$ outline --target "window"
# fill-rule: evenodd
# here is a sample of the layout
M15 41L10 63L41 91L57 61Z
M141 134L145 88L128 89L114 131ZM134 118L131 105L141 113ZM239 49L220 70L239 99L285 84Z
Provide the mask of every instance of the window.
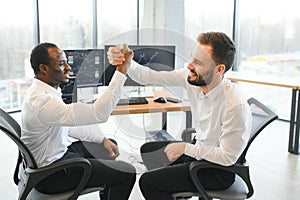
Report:
M229 1L219 0L202 1L196 0L185 0L185 7L184 11L185 15L185 33L188 37L195 38L197 37L199 33L203 32L212 31L220 31L225 33L229 36L232 37L233 15L234 1L232 0Z
M239 27L237 31L238 35L238 45L239 51L237 59L237 69L246 73L252 74L253 76L258 75L264 76L265 75L284 76L291 77L300 75L300 40L299 36L300 32L300 14L295 0L276 1L266 0L262 1L256 0L240 0L238 9L239 13L238 23ZM248 85L249 93L253 96L269 104L268 106L273 107L280 118L289 119L290 113L291 90L277 87L248 84L244 84L246 89Z
M136 36L137 28L137 0L129 0L125 1L121 0L98 0L97 7L97 13L98 17L97 19L98 25L97 29L98 33L98 44L99 48L104 48L104 44L119 44L125 42L129 44L137 44L137 34Z
M299 36L300 32L300 14L296 5L297 0L276 1L266 0L262 1L256 0L248 0L239 2L239 22L240 26L239 33L239 52L238 62L239 70L263 74L270 74L292 76L299 75L300 57L300 40Z
M63 49L82 48L92 48L93 46L92 40L93 26L92 28L93 20L93 7L92 0L53 0L49 1L41 0L39 4L40 26L40 34L41 42L47 41L55 43Z
M233 16L234 0L226 0L228 1L220 0L200 1L198 0L184 0L184 32L185 36L191 40L196 44L196 39L199 34L205 32L214 31L218 31L226 33L230 37L232 36L233 24ZM194 50L195 46L190 47L185 45L184 49L187 51L182 54L186 59L187 63L190 59L191 52Z
M196 38L199 33L209 31L221 31L226 33L230 36L232 35L233 17L233 0L228 1L218 0L207 1L191 0L187 0L183 1L179 0L168 0L164 1L156 0L151 1L140 1L140 25L141 29L140 33L140 44L163 44L176 45L176 68L183 68L187 62L189 62L191 53L194 49L196 44Z
M33 29L33 5L32 1L16 0L11 0L9 1L2 1L0 8L0 30L1 34L0 41L0 107L6 110L12 110L17 109L20 105L24 94L30 83L30 78L33 77L31 68L29 62L29 53L34 44Z

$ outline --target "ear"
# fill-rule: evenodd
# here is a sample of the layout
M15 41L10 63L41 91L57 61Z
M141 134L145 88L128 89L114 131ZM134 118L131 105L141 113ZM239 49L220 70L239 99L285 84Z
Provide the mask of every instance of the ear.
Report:
M46 74L48 69L46 65L42 64L40 64L39 67L40 70L39 70L41 74Z
M220 64L218 65L217 66L217 71L220 73L224 73L226 68L225 69L225 65L224 64Z

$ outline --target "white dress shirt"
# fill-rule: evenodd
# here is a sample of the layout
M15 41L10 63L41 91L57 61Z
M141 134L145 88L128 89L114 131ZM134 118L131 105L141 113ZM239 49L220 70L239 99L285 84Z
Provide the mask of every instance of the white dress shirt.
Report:
M117 71L116 71L105 93L92 104L79 103L65 104L61 97L62 94L60 88L56 89L37 79L34 79L32 84L28 90L26 95L23 101L21 125L22 133L21 139L31 151L39 166L45 166L61 158L65 153L69 144L68 135L81 140L101 143L103 139L99 126L97 129L97 123L106 122L121 96L122 88L126 79L125 75Z
M233 83L225 78L221 82L221 83L204 95L200 87L189 84L187 80L189 72L187 68L166 72L162 71L158 72L150 69L150 68L142 66L132 60L132 63L128 71L128 75L134 80L146 85L153 84L167 86L179 86L185 88L191 105L191 110L196 131L197 145L190 144L186 144L185 153L187 155L198 159L202 159L227 166L235 163L245 147L248 141L250 135L252 120L251 111L246 99L243 96L237 84Z

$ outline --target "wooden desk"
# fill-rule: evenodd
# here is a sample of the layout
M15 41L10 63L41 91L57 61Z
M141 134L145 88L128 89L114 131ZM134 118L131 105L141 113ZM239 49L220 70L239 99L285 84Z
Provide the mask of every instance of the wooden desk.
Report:
M295 78L283 77L267 75L262 76L258 75L251 75L244 73L232 71L225 75L230 80L238 82L245 82L273 86L289 88L293 89L300 90L300 80Z
M147 98L147 99L149 103L148 104L134 105L122 105L116 106L112 113L110 114L114 115L133 114L154 113L162 112L162 117L163 125L162 129L166 130L167 126L165 122L167 121L167 112L169 112L182 111L186 113L186 126L187 128L192 126L192 123L191 108L189 103L184 101L180 103L174 103L170 102L164 103L158 103L153 101L154 98ZM161 92L155 92L155 97L162 96L167 97L169 97L174 96L164 91L159 91Z
M289 88L292 89L292 97L290 117L289 143L288 144L288 152L295 154L299 154L299 143L300 121L300 80L295 78L293 78L274 76L265 75L263 76L255 75L251 75L239 72L231 72L233 71L227 73L226 76L229 80L239 82L244 82L258 84L273 86Z

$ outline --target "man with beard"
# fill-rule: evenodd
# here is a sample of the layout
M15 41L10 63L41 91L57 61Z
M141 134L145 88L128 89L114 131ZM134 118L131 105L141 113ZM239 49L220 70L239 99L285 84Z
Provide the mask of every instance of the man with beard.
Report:
M141 155L146 166L149 170L142 175L139 181L141 191L146 200L167 200L172 199L172 193L192 191L191 192L197 191L189 175L189 164L193 161L203 159L215 163L226 166L232 165L236 162L246 145L250 135L252 119L250 109L246 99L243 96L238 86L225 78L224 75L232 66L234 61L236 51L234 43L226 34L219 32L209 32L200 34L197 38L197 44L187 68L175 70L170 72L157 72L142 66L131 60L125 58L121 52L122 46L117 46L110 49L107 54L111 64L118 65L129 65L128 74L133 80L143 84L155 83L160 85L169 86L179 86L185 88L190 102L194 125L196 130L196 138L193 143L162 141L144 143L141 148ZM235 181L235 174L217 169L204 169L197 174L204 188L212 190L228 188Z

